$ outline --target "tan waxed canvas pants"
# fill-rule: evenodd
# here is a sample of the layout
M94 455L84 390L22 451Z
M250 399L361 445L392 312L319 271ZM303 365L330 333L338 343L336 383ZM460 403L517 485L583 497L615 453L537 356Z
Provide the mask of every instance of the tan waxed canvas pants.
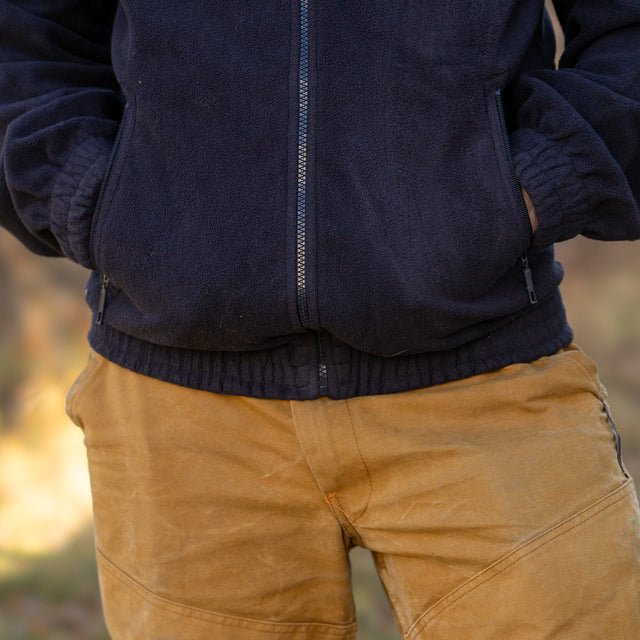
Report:
M559 639L640 640L640 518L634 487L618 460L613 426L607 415L594 364L574 346L551 357L429 389L345 400L281 401L219 395L178 387L129 372L94 354L68 395L68 412L85 433L94 502L98 562L106 621L114 640L218 640L355 638L355 627L347 551L355 543L371 550L404 637L411 640Z

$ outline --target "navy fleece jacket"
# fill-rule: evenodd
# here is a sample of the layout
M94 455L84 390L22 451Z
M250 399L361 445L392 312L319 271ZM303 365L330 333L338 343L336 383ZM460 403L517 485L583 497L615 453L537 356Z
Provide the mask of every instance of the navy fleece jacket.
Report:
M559 68L554 68L554 38L543 0L286 1L173 2L44 0L0 1L0 222L38 254L65 256L92 270L86 296L95 316L89 339L97 352L130 369L179 384L217 392L295 399L386 393L441 383L552 353L572 340L558 292L562 268L553 260L553 243L581 234L607 241L640 237L640 4L635 0L554 0L567 40ZM520 187L531 196L540 224L534 237Z

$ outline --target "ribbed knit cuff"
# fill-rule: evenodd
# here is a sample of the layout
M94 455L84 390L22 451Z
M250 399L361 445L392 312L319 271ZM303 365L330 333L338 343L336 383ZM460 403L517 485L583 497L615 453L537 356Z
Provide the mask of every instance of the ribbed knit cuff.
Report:
M61 173L53 191L51 218L52 229L65 255L76 262L88 268L93 268L89 245L90 228L95 206L110 154L111 143L103 139L86 139L77 149Z
M580 168L577 158L572 158L564 146L549 139L532 129L518 129L510 135L514 166L517 178L529 195L534 205L539 224L532 246L532 250L539 250L547 247L558 241L568 239L581 233L588 215L589 207L589 195L581 175L585 167Z

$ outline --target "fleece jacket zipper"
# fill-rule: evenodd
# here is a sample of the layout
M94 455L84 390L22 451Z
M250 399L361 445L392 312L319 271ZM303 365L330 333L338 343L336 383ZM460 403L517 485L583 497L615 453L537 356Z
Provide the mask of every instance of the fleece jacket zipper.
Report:
M297 188L296 211L296 283L298 315L302 326L307 329L311 328L308 304L307 289L306 239L307 169L309 98L309 45L308 22L308 0L300 0L300 42L298 84L298 133L297 156Z
M533 240L533 233L531 229L531 223L527 206L516 175L512 156L510 143L507 129L502 95L502 91L499 89L495 91L496 103L500 125L502 129L503 143L511 179L520 209L530 230L530 240ZM538 301L535 289L527 252L525 252L520 259L530 304L536 304Z
M108 182L111 175L122 136L124 128L124 124L128 113L129 103L125 104L116 136L98 195L89 234L89 253L94 266L95 262L94 254L95 250L96 223L101 211ZM96 323L100 326L103 322L106 304L107 290L110 280L107 275L101 273L102 279L100 297L96 317Z
M300 40L298 82L298 123L297 168L296 225L296 298L298 315L301 325L306 329L313 329L310 318L307 285L307 201L309 97L309 0L300 0ZM327 369L324 357L323 337L318 332L317 337L318 369L318 382L320 395L326 395L328 391L327 382Z

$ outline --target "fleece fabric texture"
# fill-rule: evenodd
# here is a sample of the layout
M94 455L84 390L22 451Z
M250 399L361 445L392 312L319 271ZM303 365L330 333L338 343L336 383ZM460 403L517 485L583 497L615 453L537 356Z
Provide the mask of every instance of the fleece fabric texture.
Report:
M541 0L371 2L272 1L170 2L0 1L0 222L38 254L65 256L92 270L86 297L95 314L89 341L104 356L139 373L210 391L278 398L344 397L400 391L466 377L552 353L572 340L557 289L563 272L553 257L553 243L581 234L605 240L640 238L640 4L635 0L555 0L567 47L556 70L552 27ZM540 225L534 237L520 187L534 203Z

